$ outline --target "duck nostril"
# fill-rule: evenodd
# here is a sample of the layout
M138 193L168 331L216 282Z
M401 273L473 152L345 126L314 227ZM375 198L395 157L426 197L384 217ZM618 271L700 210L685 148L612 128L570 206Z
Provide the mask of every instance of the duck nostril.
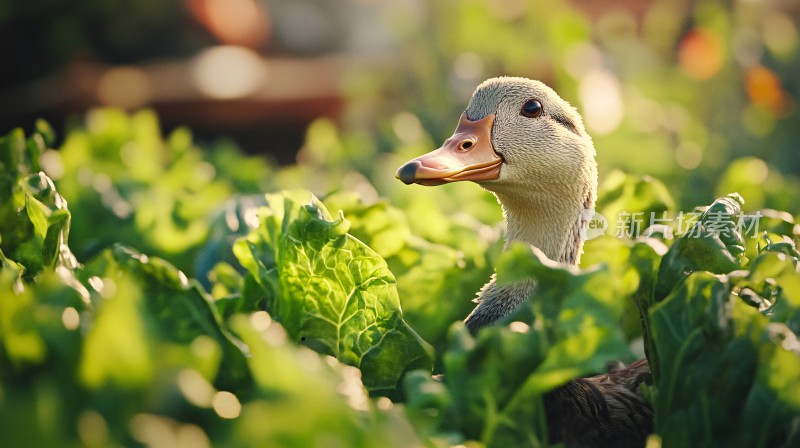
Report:
M464 150L464 151L467 150L473 146L473 142L470 140L465 140L459 145L459 149Z

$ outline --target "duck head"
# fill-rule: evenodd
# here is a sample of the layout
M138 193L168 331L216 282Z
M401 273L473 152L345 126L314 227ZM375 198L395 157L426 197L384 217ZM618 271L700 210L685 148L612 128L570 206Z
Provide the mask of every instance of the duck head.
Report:
M523 78L502 77L490 79L478 86L461 118L454 134L439 149L409 161L397 170L396 176L406 184L438 185L465 180L473 181L494 194L502 207L506 225L506 246L515 241L523 241L538 248L551 259L568 264L578 264L582 248L580 228L586 216L585 210L592 208L596 197L597 177L594 146L578 112L549 87L538 81ZM491 318L482 319L481 325L497 320L512 312L532 291L533 285L521 285L512 290L496 287L492 280L479 294L479 305L472 315L488 302L496 302Z

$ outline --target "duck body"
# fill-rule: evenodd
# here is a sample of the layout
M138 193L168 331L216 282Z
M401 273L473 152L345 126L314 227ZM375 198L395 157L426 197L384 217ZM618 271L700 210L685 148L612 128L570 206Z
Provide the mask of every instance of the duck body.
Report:
M550 443L562 443L567 447L584 448L636 448L645 446L647 437L653 430L653 410L640 394L639 388L642 383L650 382L650 370L647 360L644 359L604 374L586 378L573 379L563 386L555 389L544 396L544 404L547 417L549 439Z
M439 149L408 162L397 171L397 177L404 182L431 185L468 180L478 184L495 195L502 208L506 226L505 241L506 249L512 242L521 241L537 248L552 260L578 266L582 250L581 228L585 225L586 210L593 209L597 187L597 172L593 142L585 130L579 113L549 87L538 81L523 78L501 77L490 79L478 86L461 118L454 134ZM641 447L652 429L652 409L639 392L640 383L649 381L650 372L646 359L626 367L588 378L577 378L545 395L544 400L551 442L560 442L569 448L598 447ZM497 285L493 277L478 293L477 306L464 322L473 334L483 327L501 322L513 313L535 293L535 284L532 280L510 285Z

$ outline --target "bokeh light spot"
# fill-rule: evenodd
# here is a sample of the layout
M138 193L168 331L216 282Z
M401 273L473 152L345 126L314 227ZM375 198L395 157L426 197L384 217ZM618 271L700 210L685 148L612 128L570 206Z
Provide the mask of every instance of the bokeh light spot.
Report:
M764 43L769 50L777 54L784 55L790 54L797 47L798 35L797 30L791 19L785 15L781 14L773 14L766 17L763 22L763 35Z
M703 159L703 150L698 143L687 141L683 141L676 149L675 157L678 165L687 170L692 170L698 167L701 163Z
M172 439L170 424L169 419L149 414L138 414L130 419L130 432L134 439L140 442L154 445Z
M215 391L213 386L199 373L192 369L184 369L179 372L177 378L177 384L187 401L198 407L205 408L210 407Z
M137 414L130 420L130 433L134 439L151 448L205 448L210 446L210 441L202 428L193 424L183 424L173 419L151 414Z
M529 329L529 325L523 322L519 321L514 321L509 324L509 328L512 332L521 333L526 333Z
M751 158L747 161L746 170L750 178L750 181L754 184L759 184L765 181L769 174L769 168L766 163L762 160L757 158Z
M77 329L80 325L80 316L77 310L73 307L66 307L63 312L61 317L64 327L68 330L73 330Z
M150 101L152 93L152 87L148 76L141 70L134 67L123 66L109 69L100 78L97 88L97 95L99 100L106 105L119 107L129 109L140 107Z
M216 46L203 51L195 60L192 69L192 74L196 85L200 92L209 97L219 99L234 99L252 95L261 87L266 75L266 67L258 54L246 48L234 46Z
M418 118L410 112L405 111L397 114L392 121L392 127L398 138L405 143L413 143L419 141L422 137L424 132L421 124Z
M369 401L368 396L361 380L361 371L354 367L341 365L340 369L342 370L342 380L339 384L337 391L345 397L349 405L355 410L364 411L368 410L369 406Z
M717 74L721 68L723 64L725 56L725 50L721 37L715 32L705 28L696 28L688 33L684 38L680 44L679 55L679 61L681 69L691 78L698 80L706 80L711 78Z
M259 2L251 0L189 0L189 8L198 20L202 24L222 43L255 47L265 42L269 33L269 18L267 12Z
M89 447L96 446L106 446L109 431L108 426L104 418L97 412L93 410L88 410L81 413L77 420L77 433L84 445Z
M387 397L379 397L376 401L376 405L380 410L387 411L393 408L393 402Z
M176 444L174 445L180 448L206 448L211 446L209 438L200 426L192 424L183 424L177 427L175 440Z
M251 314L250 318L253 328L259 331L263 331L267 329L271 324L272 320L269 314L265 311L258 311Z
M39 161L42 167L51 179L58 181L64 174L64 166L63 161L59 152L48 148L41 156Z
M241 409L241 405L237 397L229 391L220 391L215 394L212 400L212 405L215 412L221 417L227 419L235 419L240 415Z
M610 72L603 70L593 70L580 80L579 97L583 107L583 114L587 127L596 134L607 134L614 131L620 124L624 115L624 109L619 82Z
M774 113L780 112L783 101L783 92L780 79L772 71L765 67L759 65L747 71L746 76L746 87L748 96L751 102L755 104L764 106Z

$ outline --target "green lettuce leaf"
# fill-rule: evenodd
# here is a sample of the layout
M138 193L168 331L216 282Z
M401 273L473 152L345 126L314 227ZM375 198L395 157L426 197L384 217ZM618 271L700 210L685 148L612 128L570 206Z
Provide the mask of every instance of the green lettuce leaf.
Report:
M581 271L571 266L553 262L537 249L515 244L498 262L498 283L502 284L531 279L537 282L537 288L528 302L533 319L529 324L545 328L548 350L544 360L534 373L529 385L543 392L565 383L570 379L590 373L604 371L607 361L632 358L619 322L626 305L626 298L630 301L630 291L626 295L627 281L612 274L608 268L602 267Z
M689 273L704 270L719 274L727 273L740 268L747 261L744 257L745 247L743 236L738 225L742 212L743 198L734 193L716 200L704 210L698 221L691 226L681 237L676 240L662 260L659 270L655 293L656 300L661 300L685 278Z
M341 215L334 220L323 205L308 192L291 192L266 196L270 207L261 209L261 226L235 244L234 251L239 261L261 287L267 311L284 326L292 339L361 369L365 385L371 389L388 389L396 387L403 373L411 369L430 368L432 355L428 346L403 320L394 277L381 257L366 245L347 233L350 224ZM257 300L252 293L244 300Z
M507 326L482 328L473 338L460 323L454 325L444 358L445 392L437 390L435 380L417 376L407 382L412 416L435 410L442 414L442 428L463 434L467 439L479 441L487 446L547 446L546 423L542 400L543 394L579 376L605 371L607 361L632 358L619 321L625 308L625 292L632 293L630 282L615 275L607 268L597 268L585 271L550 260L537 249L515 243L499 259L497 266L497 283L502 284L533 280L537 282L537 289L529 299L528 306L516 314Z
M324 446L371 447L419 447L424 446L398 406L380 409L369 399L358 369L343 364L327 356L321 356L304 347L297 347L288 340L286 331L276 322L260 323L256 328L254 318L240 315L231 320L233 328L251 348L252 354L247 361L254 380L253 392L246 397L240 417L234 421L223 445L245 447L279 446L294 447ZM391 404L385 396L382 402Z
M188 345L198 337L203 336L213 339L222 350L222 362L225 368L219 370L216 383L229 387L247 380L248 373L244 363L248 348L229 332L222 323L213 300L194 279L188 279L185 274L163 259L144 255L124 246L115 246L95 258L82 269L80 274L87 284L102 282L102 278L110 278L113 283L116 276L131 277L138 283L130 287L133 298L124 299L131 310L140 308L148 326L147 330L154 332L161 338L171 343ZM117 312L122 305L113 305L104 300L95 300L100 310L100 317ZM87 364L95 366L108 365L112 372L119 367L110 365L101 357ZM103 345L115 339L107 336L97 343ZM110 311L102 311L107 306Z
M350 223L349 233L365 243L385 259L391 271L397 277L397 291L403 302L404 318L424 340L433 345L437 353L436 370L441 370L441 354L446 350L448 330L453 322L463 320L475 306L471 299L492 275L492 267L488 260L491 253L500 249L501 243L498 232L463 215L446 223L448 242L434 242L423 239L411 233L410 222L428 217L414 216L383 201L366 203L355 193L338 192L325 198L325 203L330 210L342 210Z
M692 274L664 300L650 310L651 340L659 361L657 365L652 365L654 378L653 401L656 418L656 432L661 435L664 447L720 444L725 446L748 447L794 446L799 440L797 432L791 430L800 420L800 347L796 334L784 323L774 322L732 293L732 285L727 276L719 276L706 272L697 272ZM792 302L783 299L784 306L796 315L800 278L792 268L793 281L783 283L792 288Z
M800 419L800 354L798 332L800 325L800 278L796 247L790 237L773 242L768 238L754 260L748 264L740 222L742 199L736 193L717 200L704 210L698 221L674 243L661 262L653 295L641 302L648 344L648 353L654 381L651 393L656 418L655 427L665 447L696 445L716 445L749 447L794 446L800 439L796 428ZM773 216L765 227L791 233L791 227L782 224L792 220Z
M66 243L69 231L71 216L64 198L57 192L53 182L45 173L40 171L39 157L45 149L45 138L39 134L34 134L26 140L24 134L19 128L0 138L0 250L22 267L22 276L27 282L47 268L53 268L57 265L75 266L76 262Z

